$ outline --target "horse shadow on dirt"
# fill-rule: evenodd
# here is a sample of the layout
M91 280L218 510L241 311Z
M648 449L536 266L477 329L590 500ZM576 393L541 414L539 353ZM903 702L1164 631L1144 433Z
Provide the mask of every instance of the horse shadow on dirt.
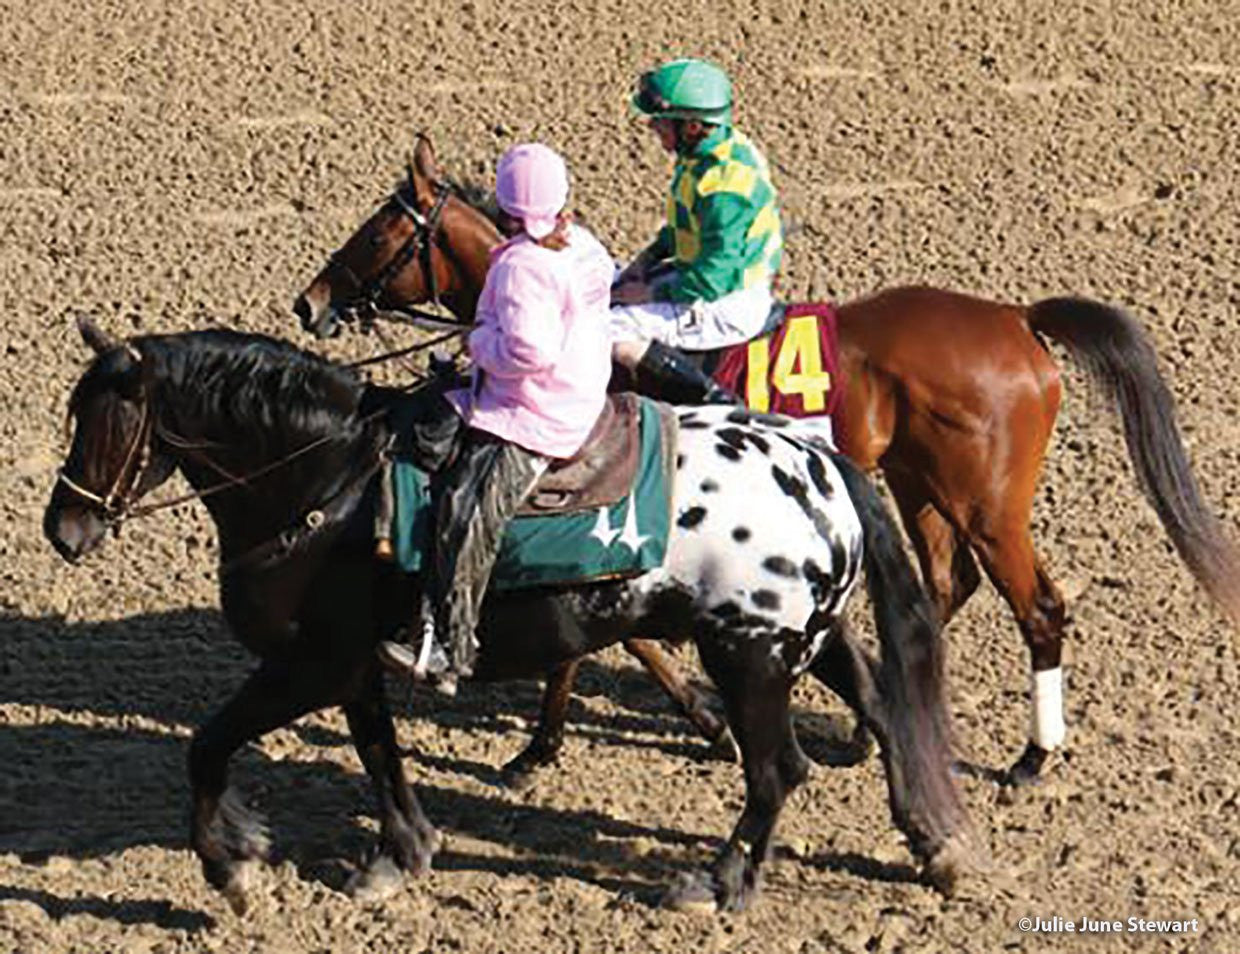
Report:
M255 663L230 637L218 611L193 609L91 624L0 614L0 705L12 707L19 717L0 727L0 800L9 807L0 818L0 850L33 865L53 856L86 861L145 844L180 850L188 845L189 792L185 766L190 732L239 686ZM447 831L517 849L518 858L494 857L447 848L436 857L437 869L520 873L544 879L574 877L650 903L682 867L684 846L714 851L719 837L621 821L595 811L564 810L524 803L506 790L484 795L426 784L417 763L498 783L499 768L431 752L418 752L408 769L431 821ZM310 761L271 758L252 745L239 752L232 762L239 789L268 815L279 847L304 877L338 889L350 873L347 858L358 858L374 840L361 817L372 810L372 794L365 774L327 758ZM581 693L604 695L623 710L615 714L598 713L579 703L569 709L570 728L604 744L649 746L669 755L701 759L707 750L649 680L635 669L590 662L582 666ZM413 717L452 727L511 733L514 715L535 718L541 691L534 682L464 687L456 700L419 692L408 709L398 689L392 696L399 718ZM210 926L209 916L159 901L61 897L35 889L0 886L0 897L32 901L54 917L83 912L124 922L194 930ZM351 745L346 735L312 723L293 727L305 743L328 748ZM817 858L820 866L873 875L865 859ZM623 842L633 838L651 839L671 850L635 856Z

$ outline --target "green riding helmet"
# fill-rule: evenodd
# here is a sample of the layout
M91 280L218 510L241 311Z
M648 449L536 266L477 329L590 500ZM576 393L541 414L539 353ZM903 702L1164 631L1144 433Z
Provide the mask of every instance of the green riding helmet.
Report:
M695 119L712 124L727 124L731 122L732 92L731 82L723 70L711 63L696 59L677 59L646 72L638 79L637 90L630 100L634 112L653 118Z

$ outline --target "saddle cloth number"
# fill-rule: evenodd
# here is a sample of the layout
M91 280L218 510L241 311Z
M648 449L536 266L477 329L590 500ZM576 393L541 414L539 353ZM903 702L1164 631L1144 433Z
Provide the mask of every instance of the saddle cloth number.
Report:
M824 369L817 315L807 314L789 318L786 322L782 339L779 344L772 369L771 344L776 335L768 335L748 343L745 400L748 407L759 412L768 412L771 405L771 387L786 396L800 395L805 413L822 413L827 409L826 397L832 386L831 375Z

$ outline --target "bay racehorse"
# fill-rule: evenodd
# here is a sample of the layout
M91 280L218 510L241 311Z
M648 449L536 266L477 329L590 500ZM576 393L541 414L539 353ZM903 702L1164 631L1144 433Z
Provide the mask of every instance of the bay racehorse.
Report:
M222 610L235 636L262 661L240 690L194 734L188 757L192 791L191 842L209 882L244 912L246 862L266 855L270 839L262 822L228 792L228 762L238 747L317 709L339 705L379 800L378 849L349 887L360 896L383 896L406 873L427 870L439 840L405 779L374 647L410 617L418 579L374 557L374 508L381 460L389 445L384 389L368 389L352 371L269 338L219 330L114 341L85 321L82 333L98 354L71 394L74 439L45 511L44 532L59 553L74 563L102 543L108 529L157 506L138 501L178 469L205 504L218 529ZM788 696L797 677L817 656L829 661L833 685L877 736L884 756L892 813L933 882L946 890L971 853L966 813L950 778L948 717L942 694L942 652L934 613L873 485L846 459L791 435L786 420L724 407L682 411L670 534L663 565L627 580L490 593L480 629L479 678L530 678L639 632L659 638L692 638L721 696L743 760L747 800L734 830L711 869L687 875L668 892L671 905L740 909L754 896L776 819L788 794L805 779L809 765L792 732ZM842 631L840 614L864 564L882 656L875 662ZM407 401L440 401L432 386Z
M1005 776L1014 783L1032 780L1065 737L1061 683L1061 656L1067 616L1063 598L1035 550L1030 528L1036 485L1061 401L1060 374L1044 341L1055 341L1080 361L1117 407L1137 480L1180 556L1203 587L1233 618L1240 617L1240 561L1217 520L1203 502L1176 427L1172 397L1158 370L1156 354L1138 323L1117 308L1077 298L1053 298L1027 306L997 303L928 287L902 287L838 306L840 383L845 393L837 430L841 451L867 471L881 469L898 507L929 592L945 625L975 591L981 579L978 563L1006 600L1031 653L1033 716L1028 746ZM429 140L419 136L406 182L338 249L293 304L304 328L322 336L336 332L340 320L361 309L396 309L435 299L464 321L470 321L485 278L489 251L501 238L490 217L440 175ZM627 643L708 734L718 728L651 644ZM544 700L544 715L561 722L573 671L555 673ZM560 738L560 724L542 725L527 755L547 760Z

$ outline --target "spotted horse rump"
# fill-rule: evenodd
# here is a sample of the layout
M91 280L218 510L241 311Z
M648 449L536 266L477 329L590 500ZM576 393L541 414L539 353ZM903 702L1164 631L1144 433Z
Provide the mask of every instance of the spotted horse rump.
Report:
M862 564L862 529L843 480L824 447L802 439L786 418L720 406L679 410L680 435L673 495L673 520L664 565L631 582L637 599L649 601L671 590L681 594L718 627L720 638L732 640L770 639L770 653L786 665L789 675L798 675L809 665L856 583Z

